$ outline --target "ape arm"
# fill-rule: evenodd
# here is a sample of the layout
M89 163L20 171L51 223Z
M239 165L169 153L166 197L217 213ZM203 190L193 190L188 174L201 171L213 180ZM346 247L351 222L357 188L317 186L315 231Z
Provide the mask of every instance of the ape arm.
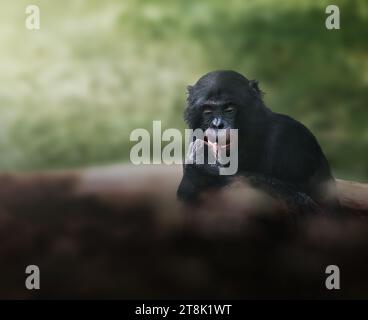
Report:
M223 186L228 182L228 178L225 176L221 176L217 174L213 174L209 168L208 170L209 165L184 164L183 167L184 172L183 177L179 186L177 193L178 198L182 201L186 203L194 203L198 202L201 192L205 191L209 189L214 189L219 188Z

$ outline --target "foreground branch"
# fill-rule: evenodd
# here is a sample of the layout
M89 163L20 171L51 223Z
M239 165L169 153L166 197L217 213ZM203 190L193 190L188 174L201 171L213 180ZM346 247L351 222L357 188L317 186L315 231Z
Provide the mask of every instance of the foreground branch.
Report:
M181 167L150 166L144 167L117 166L115 167L68 172L23 174L4 174L0 176L0 298L53 298L68 297L99 298L231 298L282 297L301 298L368 297L368 278L365 271L368 260L368 227L364 219L368 214L368 185L338 180L338 188L346 219L339 220L322 217L309 218L297 228L291 228L290 219L279 210L264 210L273 200L247 186L235 187L213 197L200 209L186 210L176 202L175 194L181 175ZM324 286L325 269L328 264L339 265L344 278L342 289L337 292L327 291ZM25 266L37 264L41 271L41 291L29 291L24 288Z

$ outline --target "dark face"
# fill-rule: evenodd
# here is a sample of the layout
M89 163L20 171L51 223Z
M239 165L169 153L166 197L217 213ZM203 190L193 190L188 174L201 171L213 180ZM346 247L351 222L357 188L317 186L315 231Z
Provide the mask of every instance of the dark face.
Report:
M238 129L239 125L240 119L247 115L245 114L251 111L255 101L261 96L256 82L250 81L238 73L231 71L216 71L207 74L198 80L197 84L188 87L188 106L185 113L185 118L190 128L195 129L199 128L203 130L212 129L216 130L221 129Z
M200 107L202 115L201 114L202 119L201 124L201 129L205 130L209 128L217 130L220 129L231 129L235 128L235 122L236 114L238 110L237 106L230 102L226 103L219 101L209 101Z

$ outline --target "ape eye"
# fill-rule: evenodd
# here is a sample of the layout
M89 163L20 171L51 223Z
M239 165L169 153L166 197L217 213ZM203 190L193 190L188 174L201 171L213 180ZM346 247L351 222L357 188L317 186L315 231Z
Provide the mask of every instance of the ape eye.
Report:
M203 114L209 115L210 114L213 112L211 109L204 109L203 112Z
M226 111L224 112L231 113L235 111L235 108L231 106L227 107L223 110Z

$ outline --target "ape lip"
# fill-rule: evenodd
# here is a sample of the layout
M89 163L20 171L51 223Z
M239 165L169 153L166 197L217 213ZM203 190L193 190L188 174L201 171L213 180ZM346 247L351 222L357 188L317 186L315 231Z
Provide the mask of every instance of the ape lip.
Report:
M226 144L222 144L220 145L216 140L215 142L209 141L207 136L205 136L203 142L209 147L217 154L219 149L224 149L228 150L230 147L230 139L227 135L226 140Z
M226 137L225 144L223 144L219 145L219 136L217 135L216 135L212 137L216 139L210 139L209 141L208 135L205 135L203 141L207 144L217 144L221 148L225 148L229 146L230 146L231 141L230 140L230 135L228 134L226 134Z

